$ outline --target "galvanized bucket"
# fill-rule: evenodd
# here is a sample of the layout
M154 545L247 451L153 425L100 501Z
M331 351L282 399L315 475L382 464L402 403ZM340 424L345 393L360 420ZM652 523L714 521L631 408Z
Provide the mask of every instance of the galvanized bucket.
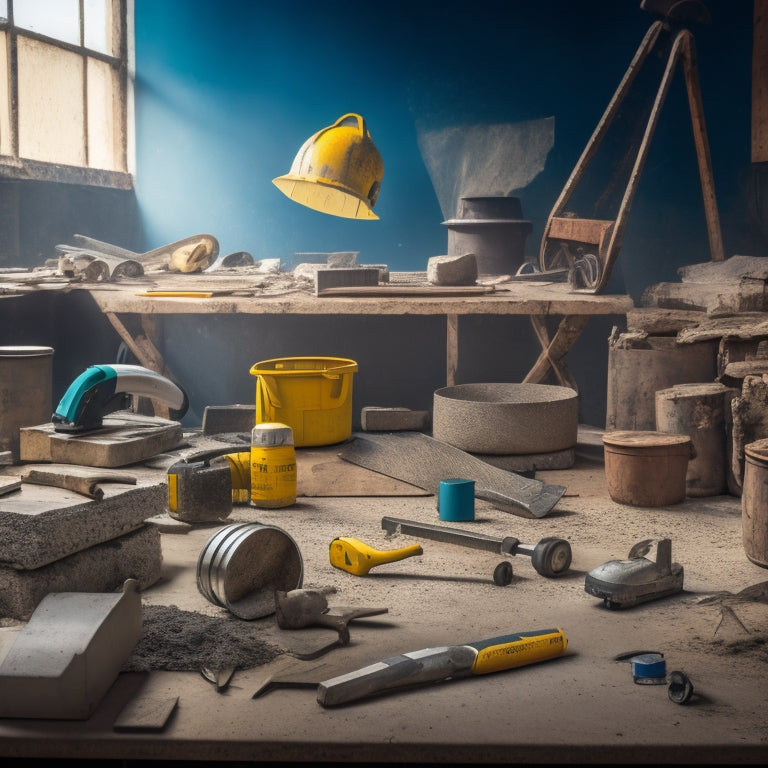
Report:
M238 523L221 528L208 541L200 553L197 564L197 589L211 602L227 609L239 618L254 619L265 617L276 612L274 591L289 591L301 587L303 579L303 559L295 540L280 527L256 523Z

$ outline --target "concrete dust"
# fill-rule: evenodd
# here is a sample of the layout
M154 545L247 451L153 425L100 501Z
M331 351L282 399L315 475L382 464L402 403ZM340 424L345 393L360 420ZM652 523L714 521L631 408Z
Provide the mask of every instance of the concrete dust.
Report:
M196 612L182 610L175 606L143 605L143 632L138 644L123 666L122 672L144 672L156 670L181 671L197 671L204 667L219 669L230 667L245 669L256 667L271 661L285 651L260 637L259 625L233 618L210 617Z

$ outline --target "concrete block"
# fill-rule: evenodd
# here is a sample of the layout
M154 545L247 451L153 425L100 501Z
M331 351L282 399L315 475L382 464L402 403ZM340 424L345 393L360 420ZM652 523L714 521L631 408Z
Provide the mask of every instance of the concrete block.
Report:
M228 433L250 433L255 424L255 405L241 404L231 404L233 405L205 406L202 422L202 430L204 435Z
M121 593L78 593L66 592L47 595L34 612L26 626L20 631L8 653L0 665L0 688L4 691L0 702L0 717L83 720L90 716L115 681L123 665L140 638L142 630L142 609L138 583L128 580Z
M400 407L364 407L361 412L361 426L364 431L422 431L428 429L430 415L428 411L421 411Z
M436 256L429 258L427 266L427 279L429 283L436 285L475 285L478 275L478 270L476 257L474 253L469 253L458 256Z
M0 568L0 616L23 620L27 619L46 595L53 592L108 592L117 589L128 579L135 579L143 590L158 581L161 575L162 559L160 532L155 525L146 525L135 531L123 535L112 540L86 549L40 568L32 569Z
M104 495L101 501L92 500L74 492L48 486L22 484L21 491L0 497L0 566L24 569L36 569L97 544L107 542L142 525L145 520L166 511L168 502L167 474L136 469L137 485L133 486L111 483L102 485Z

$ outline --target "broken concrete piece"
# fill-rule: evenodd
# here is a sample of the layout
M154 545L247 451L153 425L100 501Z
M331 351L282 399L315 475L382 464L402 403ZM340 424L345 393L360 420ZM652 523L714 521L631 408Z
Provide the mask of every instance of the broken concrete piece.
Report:
M146 520L167 510L168 493L165 475L161 480L154 475L137 471L138 481L136 487L116 484L104 488L104 495L101 501L91 500L73 492L47 486L23 484L20 492L0 497L0 566L23 569L39 568L97 544L101 544L140 527Z
M142 611L139 584L134 580L127 580L121 593L97 593L65 592L49 594L41 601L25 627L21 630L0 667L0 687L3 691L0 707L0 717L52 719L87 719L117 678L121 668L140 638L142 630Z
M423 431L429 427L430 413L425 410L413 410L402 407L369 407L362 408L361 415L361 426L364 431L397 431L410 430Z
M467 253L459 256L440 255L429 258L427 268L427 279L429 283L436 285L475 285L478 275L478 268L475 253Z
M0 616L23 620L28 619L42 599L49 593L65 591L80 592L108 592L117 589L129 578L137 580L142 590L148 588L160 579L162 568L162 555L160 533L155 525L146 525L139 529L102 544L88 548L40 568L30 569L0 568Z
M255 424L255 405L239 404L217 406L205 406L202 422L203 435L227 433L239 433L244 432L250 434Z

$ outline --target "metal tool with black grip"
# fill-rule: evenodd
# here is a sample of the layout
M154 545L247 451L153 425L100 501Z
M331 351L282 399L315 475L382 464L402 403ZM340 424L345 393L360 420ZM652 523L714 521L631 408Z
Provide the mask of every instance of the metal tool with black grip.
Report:
M324 708L344 704L369 696L416 685L476 675L483 675L552 659L562 655L567 647L567 638L560 628L509 634L463 645L433 647L403 654L383 660L349 673L321 682L318 687L317 700Z
M382 528L391 533L396 532L487 551L510 555L525 555L530 557L534 568L539 574L548 578L558 577L567 571L571 564L572 554L570 545L567 540L554 537L543 538L535 545L524 544L514 537L494 537L480 533L385 516L382 520Z

